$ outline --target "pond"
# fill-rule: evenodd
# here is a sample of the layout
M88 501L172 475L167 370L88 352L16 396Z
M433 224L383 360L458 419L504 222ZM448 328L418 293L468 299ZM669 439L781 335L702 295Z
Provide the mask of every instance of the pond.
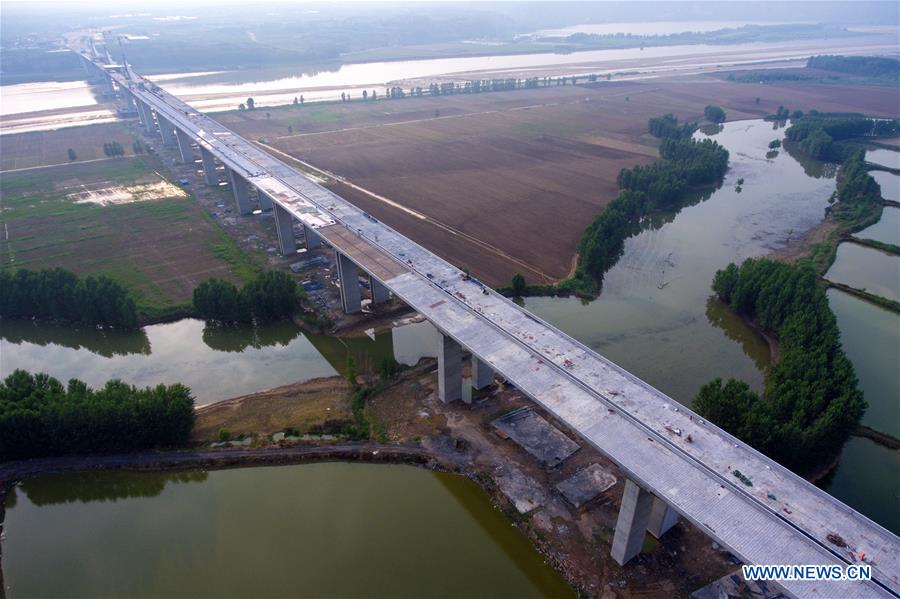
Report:
M148 326L135 332L101 331L90 328L75 328L44 322L4 320L0 324L0 376L4 377L17 368L45 372L63 381L77 377L92 386L99 386L114 377L138 386L182 382L191 388L199 405L278 386L343 373L348 355L352 355L360 372L375 371L385 356L395 355L399 362L412 365L423 357L436 355L437 332L428 322L414 323L368 336L346 338L306 334L291 323L278 323L255 327L214 327L195 319L185 319L178 322Z
M256 597L420 597L424 596L565 597L574 594L474 482L459 476L404 466L365 464L325 463L311 465L168 473L98 472L47 476L22 483L7 497L5 539L2 546L4 579L12 597L64 596L171 597L251 596Z
M854 234L855 237L862 239L869 239L879 241L896 245L900 245L900 208L892 207L888 206L883 208L882 217L878 222Z
M847 285L889 299L900 301L900 257L874 248L862 246L854 243L843 243L839 245L834 263L828 270L824 276L829 280Z
M873 170L869 173L879 184L881 188L883 198L897 202L900 202L900 176L887 171L877 170Z
M865 160L873 164L900 170L900 152L886 149L866 150Z

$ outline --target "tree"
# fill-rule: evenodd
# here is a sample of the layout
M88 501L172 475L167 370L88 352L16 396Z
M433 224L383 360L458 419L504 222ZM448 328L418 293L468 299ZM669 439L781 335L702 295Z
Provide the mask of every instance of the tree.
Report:
M721 107L713 105L707 105L704 110L704 114L705 118L711 122L716 123L723 123L726 119L726 113Z
M343 91L341 94L341 102L346 101L346 95Z
M515 297L522 297L526 290L527 286L524 276L520 273L516 273L512 279L512 290Z
M346 377L348 381L351 385L355 387L357 383L358 374L355 360L352 355L348 354L346 361Z
M85 454L110 451L132 451L154 447L183 445L189 441L194 422L193 398L189 389L181 384L161 385L140 389L117 380L110 380L100 389L91 389L83 382L73 378L65 385L43 373L32 374L23 370L16 370L0 382L0 460L67 454Z
M193 306L202 317L223 323L276 321L290 318L299 308L303 293L291 277L282 272L271 271L258 274L239 291L231 282L213 278L207 279L195 288L193 295Z
M302 94L300 97L300 103L301 105L304 104L304 97Z
M368 92L365 90L364 89L362 93L363 99L364 100L366 100L368 96Z
M71 148L70 147L67 151L68 159L70 161L75 161L77 157L75 151Z
M376 100L377 98L377 94L376 90L372 90L371 94L371 98L372 100Z
M766 259L748 259L739 266L732 264L716 273L712 286L720 300L729 304L734 311L776 335L780 342L781 358L766 372L765 389L762 397L751 391L746 383L732 379L724 385L717 379L703 386L693 405L699 413L783 464L801 473L810 471L835 454L858 425L866 407L853 367L842 350L836 321L824 292L817 284L816 272L809 266L799 266Z
M298 98L296 95L293 99L293 104L296 105L299 103Z
M387 381L395 379L400 370L400 365L393 356L385 356L382 360L379 366L379 375L382 381Z
M134 301L123 286L105 276L80 278L70 271L57 268L38 271L21 269L13 273L9 271L0 271L0 317L21 318L39 318L70 322L79 322L97 326L132 328L137 326L137 311Z
M253 110L255 107L255 102L253 98L252 97L248 97L246 101L246 105L249 110Z
M244 103L242 103L238 105L238 109L241 111L247 110L246 109L246 107Z

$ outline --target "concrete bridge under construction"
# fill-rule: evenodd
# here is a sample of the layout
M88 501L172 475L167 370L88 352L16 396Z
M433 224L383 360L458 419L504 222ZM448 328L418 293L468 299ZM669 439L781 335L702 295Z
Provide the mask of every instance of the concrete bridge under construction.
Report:
M220 172L232 188L239 213L251 214L254 193L262 210L273 209L280 251L288 256L297 250L293 223L301 223L308 248L326 243L334 249L339 272L342 307L347 312L361 311L360 270L370 278L372 302L385 301L391 294L425 316L442 334L437 350L439 399L448 402L463 398L462 365L467 354L471 356L473 388L487 387L498 373L581 438L617 464L627 478L612 545L612 556L623 565L640 551L646 530L661 537L681 516L748 564L870 565L871 581L779 581L781 588L797 597L900 597L900 539L888 531L565 334L510 301L275 157L133 72L129 65L118 65L92 47L81 54L87 69L98 70L113 89L136 111L146 134L159 136L163 144L177 146L185 163L193 164L199 154L207 185L220 185Z

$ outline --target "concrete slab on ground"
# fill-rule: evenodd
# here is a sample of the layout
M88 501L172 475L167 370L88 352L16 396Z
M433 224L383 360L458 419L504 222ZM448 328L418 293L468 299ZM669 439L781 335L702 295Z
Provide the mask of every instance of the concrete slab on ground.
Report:
M501 491L513 504L519 513L525 514L545 505L548 499L540 484L513 466L506 465L498 467L494 474L494 478Z
M569 478L556 485L556 487L569 502L577 508L593 499L613 486L617 480L611 471L599 464L595 463L577 472Z
M538 414L531 408L522 408L501 416L493 421L492 425L504 435L510 438L548 467L554 467L559 465L578 450L580 446Z

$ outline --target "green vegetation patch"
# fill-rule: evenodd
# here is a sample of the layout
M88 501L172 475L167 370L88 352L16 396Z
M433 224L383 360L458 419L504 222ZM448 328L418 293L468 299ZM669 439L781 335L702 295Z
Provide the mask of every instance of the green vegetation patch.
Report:
M145 155L137 158L67 165L4 175L0 181L2 200L0 227L8 237L8 243L0 245L0 271L61 267L81 275L104 275L125 286L134 298L142 321L182 314L189 310L194 286L211 274L236 282L250 280L258 269L252 257L242 251L191 197L168 198L104 206L77 203L67 196L84 188L99 189L114 186L128 186L159 181L157 157Z
M784 465L800 473L809 472L837 453L861 420L867 405L860 390L854 369L841 347L839 330L824 291L817 283L816 271L807 266L792 265L767 259L748 259L739 267L733 263L716 273L712 286L719 300L729 305L734 311L778 336L782 356L766 373L764 393L760 396L743 381L715 379L702 387L694 402L695 411Z
M112 379L102 389L94 390L75 378L65 386L56 379L44 374L33 374L18 369L0 383L0 460L69 454L85 454L114 451L131 451L161 446L170 447L188 443L194 422L193 398L189 389L181 384L156 386L140 389Z

